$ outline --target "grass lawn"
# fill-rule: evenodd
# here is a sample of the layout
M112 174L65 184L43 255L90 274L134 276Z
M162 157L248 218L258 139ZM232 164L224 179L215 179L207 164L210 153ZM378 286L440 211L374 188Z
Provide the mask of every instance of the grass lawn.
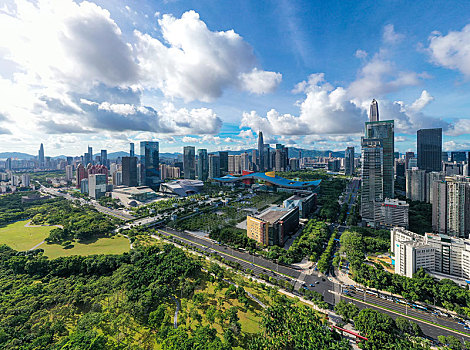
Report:
M130 250L129 240L127 238L120 236L116 236L112 238L101 238L91 243L86 244L84 243L73 242L73 248L65 249L62 246L55 244L50 245L45 243L40 246L40 248L44 249L44 254L51 259L63 256L79 255L108 254L121 254Z
M47 237L48 237L49 233L54 227L40 226L42 227L27 227L23 226L30 220L25 220L23 221L19 221L0 228L0 244L5 244L16 250L21 251L29 250L35 246L40 243ZM39 246L42 247L43 245Z
M120 236L116 236L113 238L101 238L88 244L75 242L73 248L69 249L65 249L61 246L56 244L51 245L44 243L37 247L44 249L44 254L52 259L62 256L79 255L108 254L121 254L130 250L129 242L127 238ZM0 244L5 244L16 250L21 251L29 250L43 241L54 227L43 226L39 227L24 227L28 220L16 222L0 228Z

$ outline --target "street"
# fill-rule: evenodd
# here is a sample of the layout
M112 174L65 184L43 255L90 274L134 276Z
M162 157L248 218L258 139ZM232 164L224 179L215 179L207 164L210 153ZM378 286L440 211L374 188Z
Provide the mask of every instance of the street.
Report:
M426 336L437 340L437 335L443 335L447 336L452 335L470 341L470 333L461 325L448 318L437 317L409 308L406 311L403 305L377 298L367 295L365 302L363 296L354 299L354 295L348 296L340 293L342 287L338 284L333 282L326 278L287 266L277 264L261 257L252 255L248 253L217 244L210 240L198 237L166 227L167 228L157 230L164 236L177 238L191 246L213 252L230 261L238 262L244 269L248 268L252 270L257 277L261 273L267 274L277 279L282 279L294 282L297 291L305 283L308 289L315 290L324 296L324 300L332 306L341 299L355 304L360 308L370 308L380 312L388 314L393 318L400 316L406 317L405 312L407 311L409 319L418 324L421 328ZM429 322L437 323L437 325L427 323ZM439 326L451 328L451 329L442 328ZM422 320L414 318L417 317Z

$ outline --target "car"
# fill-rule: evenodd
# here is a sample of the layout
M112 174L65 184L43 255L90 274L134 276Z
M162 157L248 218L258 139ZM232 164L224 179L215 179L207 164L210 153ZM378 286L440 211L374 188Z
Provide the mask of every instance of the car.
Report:
M314 284L310 284L311 287L315 287L315 285Z
M319 284L320 282L319 281L315 281L315 284Z
M322 278L322 281L325 281L325 278Z

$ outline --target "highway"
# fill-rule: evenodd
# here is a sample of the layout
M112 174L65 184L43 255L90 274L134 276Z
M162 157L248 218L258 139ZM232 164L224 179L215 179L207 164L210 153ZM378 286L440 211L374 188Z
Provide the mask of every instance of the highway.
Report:
M40 191L45 194L51 195L57 197L61 197L72 201L79 200L81 204L85 204L94 206L98 211L125 221L136 219L131 215L123 212L122 210L112 209L102 206L95 200L88 201L82 198L78 198L74 197L67 193L60 192L55 189L46 187L41 185Z
M470 332L461 325L449 318L439 317L406 307L404 305L367 295L364 303L364 295L358 295L351 292L350 296L341 293L341 285L333 282L326 278L319 276L308 270L300 270L290 267L277 264L262 257L256 256L224 246L219 245L210 240L195 236L166 227L167 228L157 230L164 236L177 238L191 246L211 252L213 252L230 261L238 262L242 267L251 269L257 277L261 273L267 274L277 279L282 279L287 280L294 284L296 290L302 287L302 283L306 285L308 289L315 290L324 296L324 300L331 305L333 305L342 299L354 303L361 309L367 307L383 313L389 314L393 318L400 316L406 317L405 313L408 313L408 318L419 325L426 336L437 340L437 335L443 335L447 336L452 335L465 340L470 341ZM455 331L450 329L442 328L440 326L454 329ZM437 325L427 323L429 322L437 323Z

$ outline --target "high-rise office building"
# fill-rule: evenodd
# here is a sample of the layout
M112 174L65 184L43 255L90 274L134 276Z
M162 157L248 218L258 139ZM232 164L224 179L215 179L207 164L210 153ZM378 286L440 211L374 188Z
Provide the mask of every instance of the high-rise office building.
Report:
M72 165L73 163L73 157L68 156L67 158L66 156L66 161L67 165Z
M209 172L209 166L207 149L198 149L198 158L197 162L198 166L198 179L202 181L207 181Z
M289 161L289 167L291 171L295 171L299 170L299 159L297 158L290 158Z
M252 159L251 164L251 168L249 168L253 171L257 171L257 150L255 149L253 149L251 159Z
M82 180L87 178L88 175L85 167L81 163L77 166L76 173L76 188L81 188L81 184Z
M8 170L12 170L12 160L11 158L7 158L5 162L5 169Z
M378 103L374 98L371 103L370 108L369 121L371 122L375 122L379 121L379 116Z
M362 179L361 184L361 215L364 221L371 223L375 222L374 212L375 202L384 202L384 188L383 165L383 148L380 140L376 139L368 139L362 138L361 142L362 150L362 164L361 175Z
M220 157L212 154L210 155L209 156L209 178L212 179L220 177L221 173L220 168Z
M354 174L354 161L355 151L354 147L347 147L346 151L345 152L345 175L349 175L350 176Z
M276 144L275 155L275 159L274 170L277 171L287 171L289 162L288 155L288 148L281 144Z
M137 169L137 157L122 157L122 184L129 187L133 187L138 186Z
M89 163L93 164L93 154L92 147L88 146L88 153L89 159Z
M66 179L67 181L71 181L73 178L73 166L71 165L66 165L65 170L66 175Z
M406 152L405 155L405 170L410 168L409 163L410 159L416 158L415 157L415 153L413 152Z
M383 198L394 198L394 120L387 120L389 121L366 122L366 132L365 139L374 139L380 141L383 152Z
M403 159L395 159L395 173L396 177L405 177L405 160Z
M108 167L109 167L107 155L107 150L101 150L100 155L100 163L105 166Z
M470 184L466 179L462 179L458 177L449 177L442 181L433 182L432 220L433 231L462 238L468 238L470 231Z
M130 143L130 157L134 157L135 155L135 150L134 143Z
M267 171L272 170L271 155L271 149L269 145L270 144L264 144L263 150L264 154L264 170Z
M455 152L451 152L451 162L458 162L456 163L466 162L467 160L466 156L466 152L460 151L453 151Z
M418 168L427 172L434 171L442 171L442 128L435 128L433 129L422 129L417 131L417 162Z
M155 141L141 141L140 144L140 153L141 175L141 184L147 186L154 187L158 187L161 181L159 162L159 143Z
M258 167L258 171L262 172L263 171L265 170L264 165L265 165L264 158L264 146L263 135L262 131L259 131L258 138L258 164L257 162Z
M104 174L90 174L88 177L88 189L89 195L91 198L98 199L102 197L106 194L107 182L107 176Z
M195 147L193 146L185 146L183 150L183 164L184 178L187 179L195 179Z
M220 164L220 168L221 174L223 173L227 173L228 171L228 152L226 151L219 151Z
M44 168L45 164L45 157L43 144L41 142L40 147L38 154L39 167L42 168Z
M406 170L406 198L410 199L413 201L426 201L426 171L417 168L413 168Z

